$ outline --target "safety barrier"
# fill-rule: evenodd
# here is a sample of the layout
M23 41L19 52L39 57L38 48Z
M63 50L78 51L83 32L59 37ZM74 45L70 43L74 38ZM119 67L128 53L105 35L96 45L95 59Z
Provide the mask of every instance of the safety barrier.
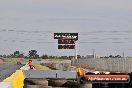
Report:
M3 87L6 88L23 88L24 84L25 75L24 74L22 70L16 70L16 72L14 73L9 77L4 80L3 81L3 82L8 83L8 82L12 84L12 87Z

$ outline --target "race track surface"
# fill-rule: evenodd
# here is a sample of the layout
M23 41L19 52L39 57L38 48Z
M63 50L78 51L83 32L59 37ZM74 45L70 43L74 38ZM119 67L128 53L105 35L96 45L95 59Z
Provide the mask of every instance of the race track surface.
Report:
M2 64L4 65L0 65L0 82L11 75L13 75L11 74L15 72L15 71L19 69L23 66L25 65L21 65L11 64Z

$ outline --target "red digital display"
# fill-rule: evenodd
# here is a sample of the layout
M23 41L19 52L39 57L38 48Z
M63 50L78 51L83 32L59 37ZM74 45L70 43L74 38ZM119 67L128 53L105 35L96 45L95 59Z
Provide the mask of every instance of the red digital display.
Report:
M58 45L58 49L75 49L75 45Z
M59 39L58 42L58 44L75 44L75 40L71 39Z

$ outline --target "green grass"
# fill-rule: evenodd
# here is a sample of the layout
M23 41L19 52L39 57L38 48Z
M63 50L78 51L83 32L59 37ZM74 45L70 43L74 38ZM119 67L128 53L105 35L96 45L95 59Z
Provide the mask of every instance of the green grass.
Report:
M32 66L34 66L36 70L50 70L48 67L36 64L34 65Z
M5 64L17 64L17 59L19 58L2 58L2 60L3 60ZM28 59L24 59L22 62L22 64L26 64L28 61Z
M4 61L7 65L7 63L10 64L16 64L17 62L16 58L3 58Z

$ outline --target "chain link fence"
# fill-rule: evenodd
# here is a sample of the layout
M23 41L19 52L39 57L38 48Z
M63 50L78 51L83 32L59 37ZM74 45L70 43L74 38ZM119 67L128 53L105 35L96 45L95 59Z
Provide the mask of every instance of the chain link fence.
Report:
M72 61L72 65L77 66L82 65L83 66L87 66L91 68L94 68L98 70L112 71L121 72L132 72L132 58L88 58L86 59L73 59Z

